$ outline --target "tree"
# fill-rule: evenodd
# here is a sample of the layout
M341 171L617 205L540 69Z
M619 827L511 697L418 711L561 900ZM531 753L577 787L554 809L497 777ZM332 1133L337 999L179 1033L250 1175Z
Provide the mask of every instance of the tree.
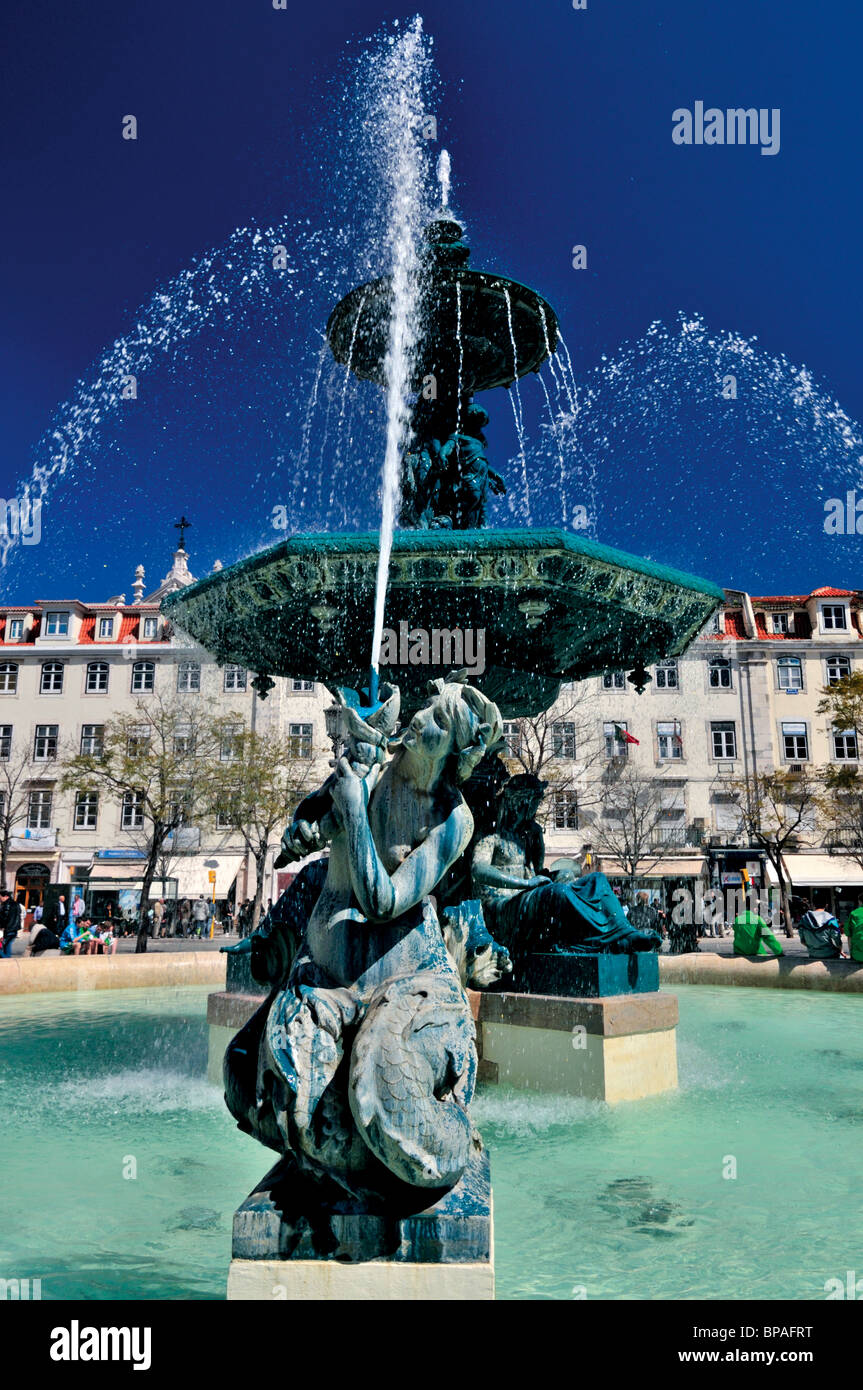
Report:
M209 786L209 770L235 720L228 716L214 717L199 700L170 699L154 693L138 701L133 711L118 715L104 726L101 743L90 751L76 753L65 760L61 783L63 790L103 792L121 805L121 828L131 833L145 853L136 953L147 951L150 890L159 861L169 852L169 841L181 827L190 825L195 819Z
M863 736L863 674L854 673L823 689L817 712L828 715L832 727L838 734L853 735L855 743L851 760L826 766L823 775L824 792L818 808L828 828L827 840L842 847L857 863L863 866L863 784L856 759Z
M673 826L662 824L668 810L666 798L667 791L661 779L644 776L622 756L609 769L609 784L604 798L602 814L598 819L594 836L594 846L600 853L609 855L619 860L629 880L630 899L634 900L636 879L653 869L674 845Z
M729 783L729 790L737 806L741 830L752 844L758 845L765 853L775 872L779 889L786 935L791 938L793 930L789 888L782 856L810 827L813 814L818 809L820 797L819 777L807 766L803 772L795 773L782 769Z
M225 735L218 760L207 771L206 816L219 829L235 828L242 837L256 867L256 885L253 905L252 930L259 924L268 855L300 801L312 790L318 779L319 765L313 749L292 736L276 732L258 733L234 725Z
M584 780L588 771L601 758L602 746L596 735L597 698L586 683L565 686L554 705L536 715L523 717L504 725L508 748L502 756L512 773L530 773L549 782L548 792L538 814L544 825L553 812L556 794L571 790L578 790L580 811L584 806Z
M20 831L21 823L26 819L32 775L30 750L28 749L13 761L11 757L0 762L0 886L7 887L8 854L11 838Z

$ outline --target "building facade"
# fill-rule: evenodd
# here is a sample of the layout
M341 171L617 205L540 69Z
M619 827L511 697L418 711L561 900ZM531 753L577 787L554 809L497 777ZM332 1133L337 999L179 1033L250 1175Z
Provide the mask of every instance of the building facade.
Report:
M746 840L732 787L760 775L857 763L860 755L855 732L835 728L816 710L825 688L863 667L863 591L821 587L808 595L756 597L727 589L726 604L681 658L654 666L648 688L639 696L620 670L591 680L593 702L581 710L578 733L599 752L579 767L575 726L556 745L575 756L571 785L548 815L547 857L569 857L584 863L586 850L612 875L622 867L595 847L604 840L602 823L610 785L622 764L659 785L663 805L653 836L663 855L645 873L645 882L677 884L698 879L704 886L723 887L740 885L743 869L760 887L771 887L776 878L762 854ZM783 857L789 881L802 896L823 888L844 904L863 886L863 868L840 850L835 824L823 824L814 816L800 827L795 844ZM563 692L557 708L565 709L569 694Z
M625 877L624 866L609 848L604 825L621 779L630 776L652 787L658 804L640 879L668 901L674 888L735 887L745 872L755 885L768 889L776 879L764 856L743 834L733 788L749 778L774 771L856 764L860 755L855 732L833 728L816 710L824 688L863 668L863 591L823 588L807 595L758 597L727 589L725 606L680 658L655 665L646 689L639 696L621 669L564 689L546 718L542 775L549 783L545 808L547 865L559 860L601 868L613 878ZM234 713L245 727L289 734L298 752L314 761L313 776L326 777L330 752L324 713L332 698L322 685L279 678L264 701L252 684L253 673L218 663L171 628L159 609L163 596L194 581L182 543L161 586L145 596L143 568L136 570L131 605L122 594L97 604L61 599L0 609L0 762L26 759L26 799L10 845L6 882L25 904L41 900L48 889L133 894L141 872L131 809L102 795L65 793L59 788L63 752L93 748L105 723L155 692L203 701L216 714ZM185 828L157 889L180 898L215 892L216 900L240 902L255 892L255 869L236 830ZM784 858L788 879L800 894L828 888L837 907L863 886L863 870L842 849L834 827L811 820ZM509 721L504 728L512 750L531 737L530 721ZM272 873L273 847L263 897L277 896L291 875Z
M323 711L329 696L305 681L278 680L264 700L253 687L253 674L235 666L219 667L208 654L177 635L159 610L163 596L194 581L182 544L161 586L145 596L143 567L136 570L132 604L121 594L98 604L64 599L0 608L0 757L7 771L5 796L12 796L9 779L19 776L14 802L19 811L9 845L6 882L18 900L29 906L61 892L92 894L94 905L112 899L132 908L141 877L140 815L130 798L116 799L97 792L64 793L59 787L65 754L96 750L107 721L132 712L153 693L204 704L213 714L236 714L238 724L262 732L272 728L291 736L298 756L316 760L327 746ZM180 899L199 895L239 903L255 892L255 867L240 836L229 826L207 830L191 825L176 832L153 892ZM267 868L264 903L278 888L271 866L274 850Z

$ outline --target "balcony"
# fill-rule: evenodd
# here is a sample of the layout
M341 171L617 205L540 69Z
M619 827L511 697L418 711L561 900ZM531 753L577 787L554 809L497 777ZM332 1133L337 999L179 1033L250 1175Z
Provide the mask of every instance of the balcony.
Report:
M706 834L701 826L680 826L656 827L650 832L650 849L657 850L679 848L699 848L703 846Z

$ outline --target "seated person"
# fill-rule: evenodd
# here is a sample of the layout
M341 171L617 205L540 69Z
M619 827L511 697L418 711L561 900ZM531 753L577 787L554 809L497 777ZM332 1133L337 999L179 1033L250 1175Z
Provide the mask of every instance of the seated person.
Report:
M753 894L753 899L748 899L746 908L737 914L732 924L733 936L733 953L738 956L763 957L770 955L778 957L783 955L782 947L763 918L754 911L754 906L757 901Z
M82 949L81 937L83 922L77 923L70 921L64 929L59 939L61 953L79 955Z
M852 960L863 964L863 894L859 894L857 900L857 904L847 917L844 930L848 940L849 955Z
M826 898L820 895L815 899L815 905L804 913L798 924L798 931L801 942L808 948L809 959L839 959L842 954L842 941L841 932L837 919L826 909Z
M59 948L60 940L52 930L36 922L32 931L29 949L30 957L38 956L46 951Z
M100 953L107 955L116 953L118 946L118 937L113 929L116 925L113 919L106 919L101 925L93 929L93 953Z

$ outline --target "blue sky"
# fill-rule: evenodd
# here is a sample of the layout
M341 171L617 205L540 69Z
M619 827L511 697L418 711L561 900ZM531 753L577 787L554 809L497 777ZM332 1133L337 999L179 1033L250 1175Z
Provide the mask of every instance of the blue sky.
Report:
M476 264L493 266L539 289L557 307L579 384L598 395L585 420L594 474L597 538L753 592L802 592L822 583L856 586L861 579L857 537L823 534L824 501L857 484L859 451L824 414L836 400L852 423L863 417L858 338L860 322L859 23L848 7L742 0L709 7L682 0L592 0L579 12L566 0L431 0L421 8L440 76L439 141L452 151L457 205L468 225ZM14 497L30 473L37 442L100 354L132 325L138 305L240 226L307 219L311 227L354 226L356 209L333 207L338 74L349 72L349 48L407 11L372 3L293 4L279 12L267 0L147 0L147 4L44 8L7 0L3 20L7 69L2 91L2 336L0 366L3 497ZM263 324L247 321L234 339L217 325L144 384L133 416L106 422L46 500L42 541L13 555L2 582L7 601L63 594L92 598L127 589L140 560L153 584L165 573L179 509L194 520L188 543L197 573L277 538L266 518L286 498L327 297L320 289L282 321L270 305ZM752 147L678 147L671 141L672 111L695 103L781 109L781 149L773 158ZM758 337L735 402L719 403L709 364L723 354L674 339L679 314L702 317L707 335ZM671 334L662 353L649 351L630 392L596 369L642 339L657 319ZM497 466L506 465L518 448L506 398L493 402L489 443ZM779 359L810 369L815 385L800 401ZM350 256L332 256L327 276L345 291L353 280ZM568 500L587 500L587 475L573 464ZM369 489L357 467L355 525L363 524ZM132 111L140 122L137 142L121 140L121 118ZM571 247L588 246L588 270L571 269Z

